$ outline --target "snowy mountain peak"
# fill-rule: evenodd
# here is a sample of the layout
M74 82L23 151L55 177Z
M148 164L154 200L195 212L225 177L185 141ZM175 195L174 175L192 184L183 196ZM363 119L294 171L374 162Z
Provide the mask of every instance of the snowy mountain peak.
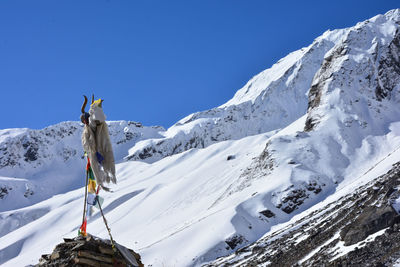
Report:
M236 139L282 128L297 120L306 113L308 100L307 95L314 75L321 66L325 54L335 45L334 41L339 40L345 33L344 29L325 33L326 38L318 38L310 46L291 53L268 69L255 76L241 89L235 95L231 100L217 108L192 114L186 117L167 130L162 138L140 142L130 150L127 160L142 160L148 162L153 162L168 156L185 151L192 148L203 148L220 141Z
M316 123L333 109L344 111L350 116L361 118L366 115L364 110L357 110L357 106L369 105L369 114L382 119L381 111L388 108L383 106L381 102L385 99L395 101L398 91L400 69L399 52L400 47L399 38L399 24L400 20L399 11L394 10L384 15L377 16L370 20L359 24L349 29L343 39L334 46L325 57L322 65L314 77L309 94L308 115L305 130L310 131ZM365 125L366 121L358 121Z
M194 113L181 120L165 132L164 137L140 142L130 150L127 159L154 162L167 156L182 152L192 148L203 148L220 141L229 140L235 140L248 136L284 128L307 113L307 119L305 129L310 131L326 110L319 108L322 96L329 93L328 87L342 87L343 80L355 85L355 82L349 80L355 72L368 71L370 76L360 78L357 86L362 87L366 90L373 87L376 95L370 97L370 101L380 100L389 94L397 80L393 80L390 73L397 71L396 42L396 32L398 28L399 16L399 10L391 10L387 14L378 16L349 28L327 31L309 46L296 51L280 60L270 68L255 76L226 103L216 108L206 111ZM336 79L330 75L339 76L344 74L350 77ZM372 84L377 78L377 85ZM365 83L367 77L369 82Z

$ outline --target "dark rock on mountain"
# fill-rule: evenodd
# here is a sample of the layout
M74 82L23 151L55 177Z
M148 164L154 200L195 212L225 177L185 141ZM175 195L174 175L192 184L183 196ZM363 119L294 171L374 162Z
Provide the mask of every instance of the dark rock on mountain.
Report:
M228 161L231 160L235 159L237 157L234 155L229 155L227 158Z
M385 47L385 52L379 62L378 71L378 81L376 91L375 90L377 99L381 101L383 99L390 96L391 92L397 85L397 81L398 80L394 79L396 75L400 75L400 61L399 57L400 53L400 32L397 28L396 34L392 41L386 49Z
M227 249L234 249L239 245L246 241L246 240L243 236L239 235L235 235L225 241L229 248L227 246Z
M10 189L11 191L12 189L13 188L5 186L1 186L0 189L0 199L2 199L6 196L8 195Z
M388 206L378 207L366 207L354 222L349 225L342 230L340 234L341 238L346 246L351 245L363 240L368 236L392 225L396 222L400 222L400 217L393 209L389 204Z
M267 209L267 210L260 211L260 214L264 215L265 217L270 218L275 217L275 214L271 211Z

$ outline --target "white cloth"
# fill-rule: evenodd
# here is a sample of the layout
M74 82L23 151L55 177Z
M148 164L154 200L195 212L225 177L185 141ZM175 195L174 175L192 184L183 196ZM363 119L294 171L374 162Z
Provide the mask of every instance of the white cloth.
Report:
M90 109L89 112L90 118L89 116L89 121L92 125L95 121L101 122L105 122L106 118L106 117L101 107L98 106L94 104L92 104Z
M84 124L84 129L82 135L82 144L85 151L88 155L95 178L97 182L104 189L108 190L103 184L112 182L116 184L115 168L115 164L113 152L109 134L108 127L105 121L105 116L100 106L92 105L89 111L90 116L89 119L89 125ZM96 152L100 153L104 159L100 164L97 158ZM96 120L95 118L99 119L101 120Z

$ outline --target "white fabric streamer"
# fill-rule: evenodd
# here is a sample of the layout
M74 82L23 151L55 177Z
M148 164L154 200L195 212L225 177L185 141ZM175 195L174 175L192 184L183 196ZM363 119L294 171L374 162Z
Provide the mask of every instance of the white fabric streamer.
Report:
M95 178L97 182L103 189L108 190L108 188L104 186L104 183L109 183L111 182L116 183L115 168L115 164L113 152L109 134L108 127L105 121L106 118L101 107L101 102L97 101L91 105L89 112L90 115L89 120L89 125L84 124L84 129L82 135L82 144L85 151L88 155ZM104 158L101 162L99 162L97 152Z

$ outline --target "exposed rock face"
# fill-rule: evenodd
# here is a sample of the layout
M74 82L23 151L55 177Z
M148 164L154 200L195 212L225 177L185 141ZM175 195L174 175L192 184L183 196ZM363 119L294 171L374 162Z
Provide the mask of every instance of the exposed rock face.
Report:
M229 247L230 249L234 249L239 245L246 241L246 240L243 236L239 235L235 235L225 240L225 242Z
M400 32L398 28L395 35L389 46L384 49L383 54L379 61L378 70L378 81L375 93L378 100L381 100L387 97L390 97L391 93L398 85L398 80L396 76L400 76Z
M103 240L89 235L88 237L78 237L71 239L64 239L65 242L58 244L50 255L42 255L39 262L36 266L115 266L124 266L145 267L141 261L140 255L131 250L119 245L120 249L114 251L109 241L110 240Z
M267 210L260 211L260 214L264 215L266 218L270 218L275 217L275 214L271 211L267 209Z
M1 187L0 188L0 199L4 199L3 198L8 195L9 190L12 190L12 187L3 186Z
M335 76L338 76L338 74L334 72L336 67L335 64L337 64L337 60L346 55L347 51L345 47L345 43L339 43L332 49L324 59L323 63L321 67L315 75L310 89L308 95L308 106L307 111L317 108L320 104L323 93L324 88L328 85L330 81L335 79ZM311 131L316 123L315 119L309 116L306 121L305 127L305 131Z
M350 224L343 229L340 234L341 238L346 246L355 244L363 240L370 235L390 226L391 226L396 222L400 222L400 216L393 209L389 204L388 206L378 207L369 207L365 208L355 221Z
M237 250L235 254L215 261L206 266L323 266L390 266L400 258L400 217L391 204L400 198L400 161L386 174L375 179L367 184L356 189L351 193L333 202L321 209L315 211L283 229L271 233L249 246ZM269 212L265 213L270 216Z

